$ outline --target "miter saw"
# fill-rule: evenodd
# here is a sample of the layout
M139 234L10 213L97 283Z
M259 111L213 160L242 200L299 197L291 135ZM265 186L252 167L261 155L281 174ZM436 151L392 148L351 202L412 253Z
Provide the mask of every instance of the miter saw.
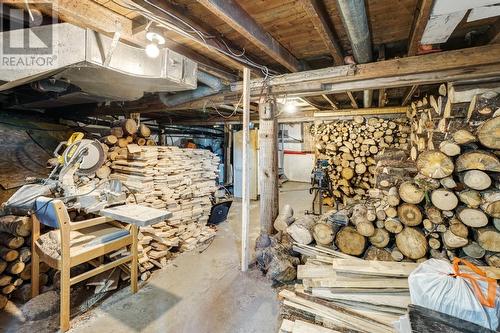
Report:
M57 162L47 179L34 179L33 183L25 185L18 190L9 200L2 205L0 215L11 214L25 215L33 212L35 199L40 196L51 196L63 200L68 208L82 210L87 213L96 212L108 206L124 203L126 197L118 180L101 180L95 177L84 186L74 181L80 176L91 175L102 166L105 160L105 154L101 145L97 140L85 139L83 133L77 132L72 134L68 140L60 143L54 151L54 156Z

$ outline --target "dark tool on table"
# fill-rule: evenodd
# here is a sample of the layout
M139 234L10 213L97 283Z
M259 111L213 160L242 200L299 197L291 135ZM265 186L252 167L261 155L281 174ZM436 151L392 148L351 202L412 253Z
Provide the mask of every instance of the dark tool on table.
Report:
M311 183L312 187L309 189L309 193L314 195L312 203L312 211L306 211L306 214L321 215L322 213L323 199L326 197L333 199L332 183L328 174L328 160L317 160L314 168L311 174Z

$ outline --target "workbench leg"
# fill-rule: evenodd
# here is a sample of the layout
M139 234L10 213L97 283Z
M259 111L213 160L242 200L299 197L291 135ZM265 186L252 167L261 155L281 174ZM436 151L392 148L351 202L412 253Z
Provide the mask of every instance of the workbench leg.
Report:
M66 332L70 327L70 274L69 257L65 261L63 257L61 272L60 283L60 328L61 332Z
M138 227L135 225L131 225L132 240L131 251L132 256L131 269L130 280L131 278L131 287L132 293L136 293L138 290Z

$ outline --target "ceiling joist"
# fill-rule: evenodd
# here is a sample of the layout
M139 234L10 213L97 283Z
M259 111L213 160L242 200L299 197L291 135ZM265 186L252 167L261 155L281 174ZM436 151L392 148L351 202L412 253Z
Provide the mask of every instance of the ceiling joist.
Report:
M417 54L420 46L420 42L422 38L426 25L429 20L434 0L419 0L416 10L415 9L414 19L410 33L408 47L408 55L413 56Z

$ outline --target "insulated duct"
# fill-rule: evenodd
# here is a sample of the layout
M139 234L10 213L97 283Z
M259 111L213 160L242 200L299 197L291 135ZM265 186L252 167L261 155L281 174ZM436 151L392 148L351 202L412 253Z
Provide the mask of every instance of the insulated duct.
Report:
M221 81L220 79L205 72L199 71L197 73L197 78L198 82L204 85L199 85L197 89L183 92L173 95L169 95L165 93L159 93L159 98L163 104L169 107L173 107L202 98L208 96L215 94L219 92L226 87Z
M357 63L367 63L372 61L372 50L370 33L364 0L337 0L337 4L343 23L348 35L352 48L353 55ZM373 91L365 89L363 97L363 104L365 108L371 107L373 95Z

